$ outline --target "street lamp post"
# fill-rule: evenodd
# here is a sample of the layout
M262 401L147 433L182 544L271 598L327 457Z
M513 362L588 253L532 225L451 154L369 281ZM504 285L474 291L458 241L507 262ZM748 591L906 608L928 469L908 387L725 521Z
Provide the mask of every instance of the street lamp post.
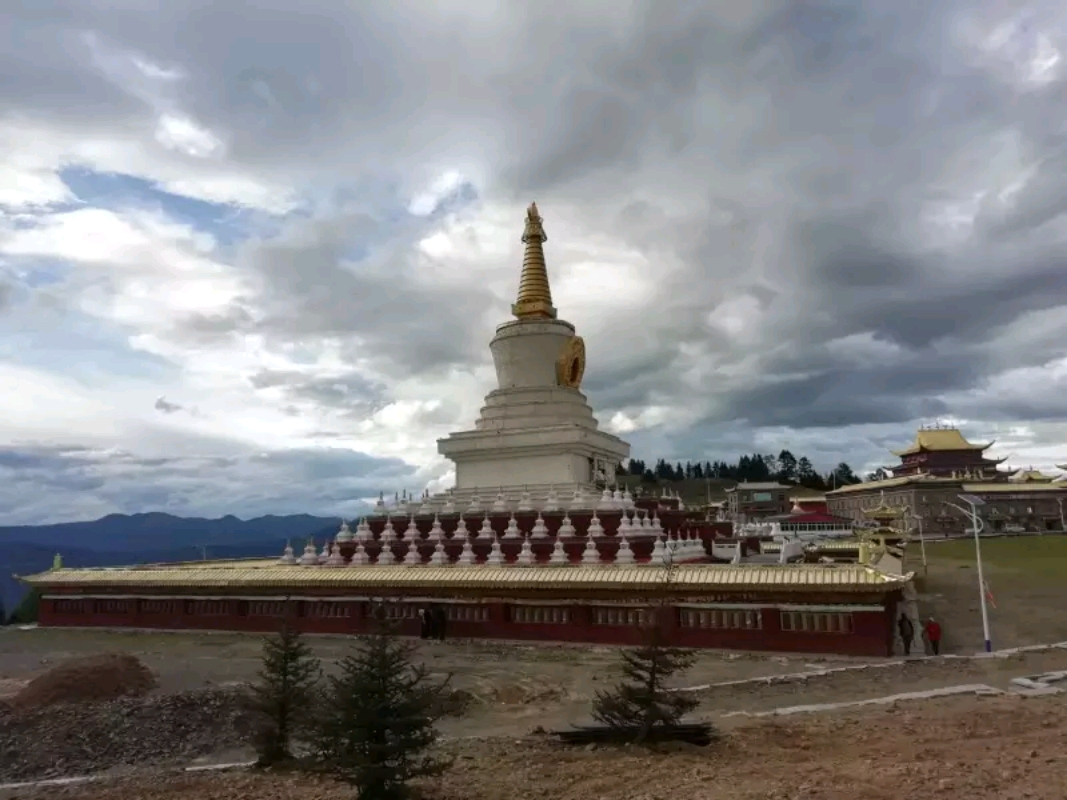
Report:
M907 516L918 523L919 538L920 542L921 554L924 571L924 577L928 576L928 567L923 528L923 517L917 514L911 513Z
M1067 533L1067 523L1065 523L1064 512L1063 498L1061 497L1056 498L1058 505L1059 509L1059 513L1061 525L1061 533Z
M961 494L957 496L966 503L969 508L966 509L954 503L945 502L950 506L961 512L970 516L972 529L974 533L981 613L983 627L984 643L985 652L991 653L992 649L988 615L983 567L979 534L984 525L978 515L977 507L985 505L983 500L975 495Z

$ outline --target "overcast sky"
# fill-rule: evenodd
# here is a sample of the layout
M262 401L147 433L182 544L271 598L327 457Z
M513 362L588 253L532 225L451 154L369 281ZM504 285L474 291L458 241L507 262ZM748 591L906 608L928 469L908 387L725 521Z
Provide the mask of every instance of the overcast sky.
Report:
M0 524L51 522L154 509L181 514L356 513L365 497L450 484L434 440L471 424L494 379L487 344L517 291L524 208L536 199L544 217L555 304L586 339L589 360L584 387L603 425L630 440L639 459L735 459L741 452L791 450L826 470L844 458L859 471L886 464L922 422L956 420L971 440L998 439L992 453L1043 469L1067 460L1067 66L1067 12L1059 2L736 2L587 0L571 4L440 0L235 2L60 0L22 4L0 53Z

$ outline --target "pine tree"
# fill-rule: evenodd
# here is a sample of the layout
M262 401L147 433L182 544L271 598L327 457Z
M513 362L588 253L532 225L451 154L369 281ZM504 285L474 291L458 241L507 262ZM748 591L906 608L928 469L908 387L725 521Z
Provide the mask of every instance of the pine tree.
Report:
M409 783L412 779L437 775L449 765L426 752L438 737L434 725L441 712L441 694L449 681L433 682L424 667L412 664L413 647L393 635L393 630L382 621L378 630L358 645L356 652L341 660L339 676L331 677L324 710L317 734L316 750L323 767L339 778L357 787L361 800L400 800L410 796Z
M246 698L247 706L257 720L257 727L254 739L259 764L264 767L292 758L291 743L294 735L309 723L316 699L316 688L322 674L320 664L310 647L295 630L287 625L275 636L269 637L264 641L261 668L258 674L259 681L248 688Z
M632 738L638 743L648 740L660 730L675 725L688 713L698 706L699 701L689 695L669 691L666 684L671 678L691 667L696 657L692 651L666 646L662 623L664 615L672 613L671 607L664 602L646 611L646 640L642 647L622 652L623 680L610 691L597 691L592 713L595 720ZM669 552L664 567L664 587L667 591L674 579L676 568Z

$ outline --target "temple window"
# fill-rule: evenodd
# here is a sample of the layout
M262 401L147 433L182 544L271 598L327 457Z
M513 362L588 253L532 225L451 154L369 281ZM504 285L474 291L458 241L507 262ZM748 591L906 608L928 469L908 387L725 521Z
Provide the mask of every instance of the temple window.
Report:
M713 609L681 609L679 617L680 627L722 630L757 630L762 629L762 618L760 612L753 610Z
M64 614L79 614L84 613L84 601L80 599L60 599L54 601L54 609L55 613Z
M146 614L165 614L169 615L181 613L180 601L169 599L146 599L140 601L140 612Z
M223 616L229 614L229 605L228 601L220 600L192 600L186 602L186 613L190 615L201 616Z
M323 619L324 618L345 618L351 616L351 607L349 603L335 602L319 602L308 603L306 612L306 616Z
M129 601L125 600L111 599L95 600L94 607L94 613L101 614L124 614L129 612Z
M248 616L272 617L285 616L285 601L253 601L248 604Z
M456 605L447 607L446 614L447 619L451 621L470 622L486 622L489 618L489 608L486 606L472 605Z
M416 618L417 614L417 608L412 604L389 604L385 605L385 614L386 618L391 620L410 619Z
M570 620L569 608L557 606L540 607L536 606L510 606L510 620L515 623L524 624L568 624Z
M640 626L645 623L648 613L645 609L618 607L594 607L592 611L592 621L594 625L613 626Z
M781 612L781 627L782 631L849 634L854 631L852 614L848 613L834 613L793 611L795 612Z

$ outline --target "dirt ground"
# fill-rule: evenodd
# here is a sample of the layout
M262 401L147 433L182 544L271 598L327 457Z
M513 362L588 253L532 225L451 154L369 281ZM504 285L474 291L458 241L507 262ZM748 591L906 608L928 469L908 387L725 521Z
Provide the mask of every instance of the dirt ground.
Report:
M466 714L442 721L442 733L449 736L520 736L539 726L550 729L588 721L589 705L597 690L612 685L618 673L618 652L613 648L453 641L421 643L418 655L436 674L452 673L452 687L472 696ZM980 683L1006 689L1012 678L1067 668L1067 650L1061 649L994 659L920 659L902 662L703 651L682 682L687 687L872 663L888 666L809 677L803 681L710 688L696 692L702 703L696 715L712 719L733 711L761 711L785 706L862 699L963 684ZM254 635L195 633L141 633L37 629L7 631L0 636L0 694L15 692L28 679L62 660L102 652L127 652L137 656L158 676L158 694L251 680L258 669L262 638ZM328 672L352 645L346 638L316 637L309 639Z
M985 580L992 592L994 602L988 609L994 650L1067 640L1067 536L1050 535L982 540L981 544ZM983 641L975 552L973 539L927 543L928 576L924 574L919 543L909 546L906 568L915 572L921 613L934 615L943 623L943 653L973 653L981 649Z
M752 722L725 733L720 741L707 748L679 747L662 754L635 748L566 749L541 737L445 743L441 748L454 759L452 768L439 780L425 786L427 800L530 800L537 797L564 800L795 800L805 799L836 800L901 800L966 797L972 800L1062 800L1067 786L1067 700L1062 696L1041 698L954 698L873 710ZM135 776L111 782L42 790L50 798L69 800L195 800L330 800L353 797L352 789L322 779L293 775L240 772ZM41 793L25 793L22 798L41 797Z

